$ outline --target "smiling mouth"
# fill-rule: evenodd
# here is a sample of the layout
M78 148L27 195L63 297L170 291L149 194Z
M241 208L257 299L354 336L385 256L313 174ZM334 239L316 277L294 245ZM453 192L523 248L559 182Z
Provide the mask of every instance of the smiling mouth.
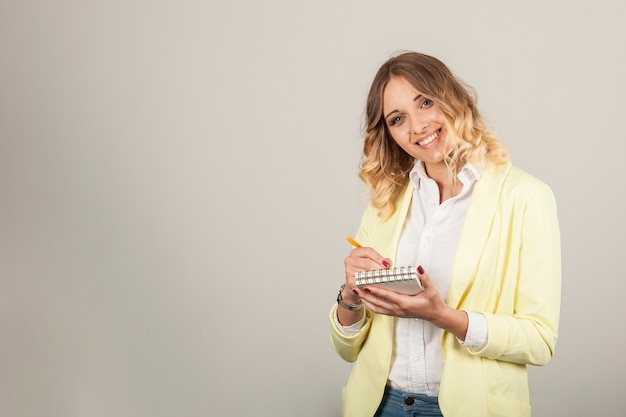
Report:
M437 139L441 132L441 129L440 129L428 137L421 141L417 142L417 145L421 146L425 146Z

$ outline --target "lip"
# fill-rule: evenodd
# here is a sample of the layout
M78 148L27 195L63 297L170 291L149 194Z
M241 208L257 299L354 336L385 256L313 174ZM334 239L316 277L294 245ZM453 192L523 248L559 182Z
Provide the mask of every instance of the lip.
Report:
M437 140L441 135L441 129L439 129L435 131L423 136L419 140L415 142L415 144L421 147L425 147L431 144ZM422 142L427 142L425 143Z

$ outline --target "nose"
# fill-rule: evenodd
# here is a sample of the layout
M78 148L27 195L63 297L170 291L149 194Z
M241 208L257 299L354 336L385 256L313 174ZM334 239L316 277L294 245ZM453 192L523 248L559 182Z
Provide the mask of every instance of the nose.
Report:
M427 121L417 118L413 117L412 122L411 128L413 133L415 134L419 134L423 133L426 129L428 125Z

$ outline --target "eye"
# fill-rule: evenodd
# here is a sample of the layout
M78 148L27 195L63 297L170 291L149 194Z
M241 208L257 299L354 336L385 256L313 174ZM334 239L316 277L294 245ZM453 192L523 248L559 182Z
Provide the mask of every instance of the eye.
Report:
M431 99L425 98L421 103L420 107L423 108L427 108L431 107L434 103Z
M397 117L390 118L388 121L388 125L391 127L395 126L400 123L403 119L403 117L401 116L395 116Z

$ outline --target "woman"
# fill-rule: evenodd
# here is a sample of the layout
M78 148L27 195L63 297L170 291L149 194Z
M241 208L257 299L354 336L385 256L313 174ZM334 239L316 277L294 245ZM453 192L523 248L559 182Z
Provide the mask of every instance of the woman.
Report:
M474 96L438 59L410 51L388 60L376 73L367 100L367 123L360 177L371 189L371 200L355 237L359 244L345 260L345 282L330 315L332 345L342 358L354 363L343 397L344 417L443 415L447 417L530 416L529 394L526 365L545 365L554 354L560 307L560 240L555 201L549 186L510 164L507 150L481 119ZM355 272L414 265L425 290L413 297L375 286L360 289L355 286Z

